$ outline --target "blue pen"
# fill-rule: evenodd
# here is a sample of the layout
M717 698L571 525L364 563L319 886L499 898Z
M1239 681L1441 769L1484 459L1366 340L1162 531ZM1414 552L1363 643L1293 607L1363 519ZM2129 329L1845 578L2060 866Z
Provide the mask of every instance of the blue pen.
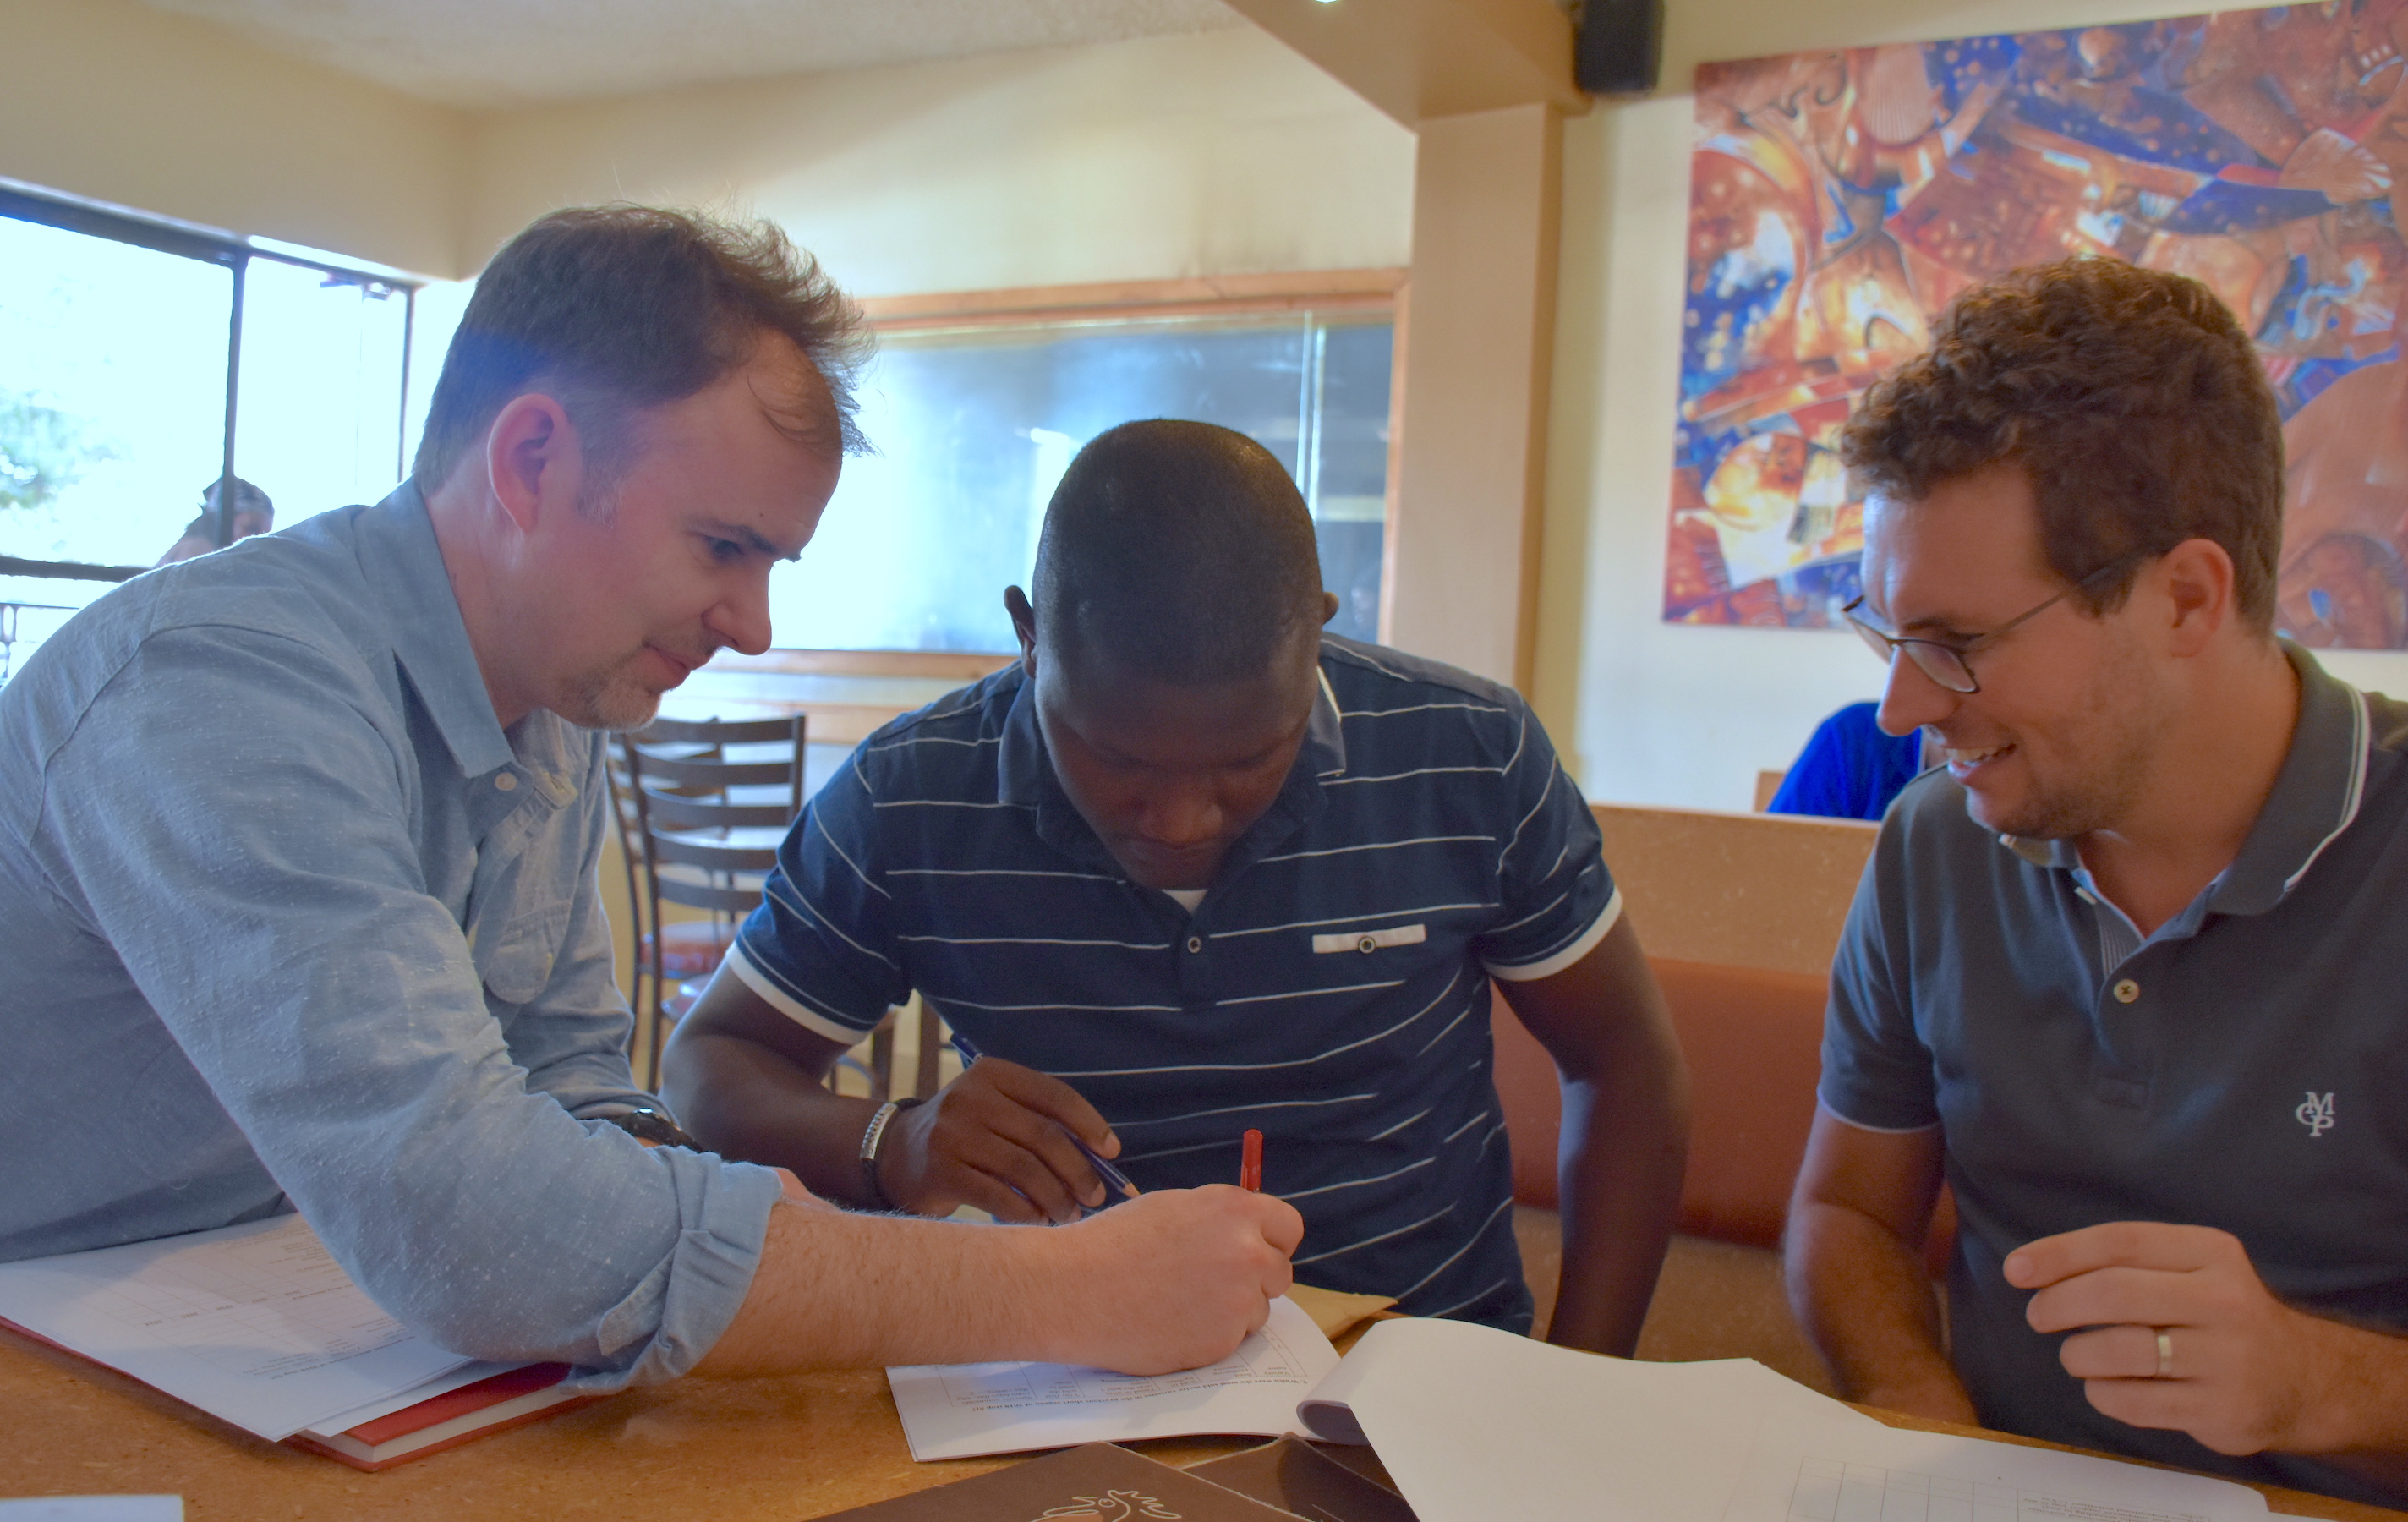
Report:
M1065 1134L1110 1189L1117 1191L1126 1198L1138 1198L1142 1191L1111 1162L1096 1153L1077 1136L1065 1128ZM979 1059L979 1053L968 1040L956 1032L952 1035L952 1042L961 1056L966 1070Z

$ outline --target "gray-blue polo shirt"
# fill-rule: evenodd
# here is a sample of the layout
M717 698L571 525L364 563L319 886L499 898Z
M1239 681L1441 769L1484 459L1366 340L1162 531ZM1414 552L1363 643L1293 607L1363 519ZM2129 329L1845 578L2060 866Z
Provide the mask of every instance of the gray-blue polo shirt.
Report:
M1265 1132L1265 1186L1300 1210L1308 1228L1295 1262L1304 1283L1396 1296L1406 1310L1527 1329L1532 1312L1512 1229L1509 1146L1492 1077L1489 978L1537 979L1571 965L1600 940L1619 912L1593 818L1525 703L1509 690L1445 667L1331 637L1322 644L1322 693L1299 757L1272 808L1236 843L1197 911L1126 878L1054 779L1021 668L1015 666L880 730L799 820L729 965L752 988L810 1029L850 1044L915 989L981 1050L1061 1077L1092 1101L1123 1139L1122 1165L1146 1189L1236 1182L1241 1131Z
M2098 1414L2057 1359L2061 1337L2035 1334L2023 1320L2028 1295L2001 1278L2003 1256L2027 1241L2102 1222L2133 1219L2214 1226L2239 1236L2269 1287L2300 1308L2367 1324L2408 1329L2408 706L2348 687L2286 643L2302 685L2300 723L2277 783L2236 860L2182 913L2147 939L2095 892L2070 844L1996 838L1968 817L1962 788L1942 770L1912 783L1885 820L1835 960L1820 1098L1837 1115L1870 1129L1942 1127L1961 1227L1949 1273L1951 1352L1986 1426L2399 1507L2408 1500L2327 1464L2289 1455L2231 1459L2177 1432L2134 1429Z

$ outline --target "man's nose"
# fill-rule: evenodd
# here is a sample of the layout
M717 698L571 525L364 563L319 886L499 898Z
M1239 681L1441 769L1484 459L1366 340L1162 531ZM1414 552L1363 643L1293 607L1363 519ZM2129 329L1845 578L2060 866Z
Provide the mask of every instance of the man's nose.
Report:
M1223 816L1213 789L1201 782L1177 781L1168 783L1148 797L1141 827L1146 838L1166 846L1180 848L1208 843L1219 835Z
M704 622L710 632L725 644L749 656L765 653L770 646L771 622L767 595L767 575L748 583L714 607Z
M1893 651L1887 681L1877 712L1877 725L1886 735L1904 736L1922 726L1937 725L1954 713L1962 696L1940 685L1904 651Z

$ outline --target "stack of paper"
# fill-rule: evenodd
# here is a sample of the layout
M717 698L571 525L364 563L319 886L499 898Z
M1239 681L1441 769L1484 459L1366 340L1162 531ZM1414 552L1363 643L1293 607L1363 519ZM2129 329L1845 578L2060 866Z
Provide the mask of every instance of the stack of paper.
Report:
M2222 1481L2021 1445L1896 1429L1745 1359L1682 1364L1644 1363L1569 1351L1484 1327L1443 1320L1392 1319L1371 1327L1341 1362L1296 1307L1278 1300L1269 1323L1224 1363L1187 1374L1142 1380L1062 1366L1016 1364L889 1370L914 1457L926 1459L1099 1441L1201 1433L1279 1434L1292 1412L1306 1436L1371 1445L1422 1522L2264 1522L2268 1509L2258 1491Z
M2262 1522L2268 1511L2258 1492L2222 1481L2021 1445L1894 1429L1746 1360L1687 1364L1642 1363L1570 1352L1485 1328L1444 1321L1395 1320L1372 1328L1302 1411L1317 1434L1340 1440L1355 1429L1368 1439L1422 1522L1488 1522L1499 1516L1597 1522L2038 1522L2039 1518L2132 1522Z
M501 1368L449 1353L415 1336L377 1307L346 1275L298 1215L284 1215L245 1225L63 1256L0 1264L0 1320L110 1367L272 1442L307 1430L326 1436L494 1374Z
M1169 1375L1133 1376L1077 1366L1022 1362L891 1367L888 1377L913 1456L923 1461L1076 1444L1212 1433L1277 1436L1295 1429L1297 1402L1340 1363L1334 1347L1305 1313L1285 1297L1271 1301L1269 1320L1218 1364Z

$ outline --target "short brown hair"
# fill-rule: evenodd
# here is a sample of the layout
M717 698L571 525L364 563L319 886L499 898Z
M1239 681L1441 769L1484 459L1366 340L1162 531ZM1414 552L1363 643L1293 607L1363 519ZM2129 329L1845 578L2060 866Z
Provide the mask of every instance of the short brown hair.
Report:
M480 441L509 400L536 390L555 395L571 415L598 473L606 480L624 464L626 413L694 395L748 360L764 333L790 338L826 383L834 405L832 448L857 454L867 448L854 421L853 378L871 344L860 314L811 259L770 223L729 223L658 208L615 205L558 210L537 221L503 248L481 274L436 384L411 478L422 491L433 492Z
M2199 280L2109 259L2074 259L2020 269L1958 295L1936 323L1932 348L1870 389L1845 429L1842 451L1860 487L1910 504L1942 484L2001 461L2022 465L2032 484L2046 562L2058 576L2075 583L2124 558L2136 562L2128 572L2082 595L2094 614L2122 606L2144 558L2194 538L2212 539L2231 556L2239 613L2260 633L2272 628L2284 495L2282 420L2255 349L2231 312Z

